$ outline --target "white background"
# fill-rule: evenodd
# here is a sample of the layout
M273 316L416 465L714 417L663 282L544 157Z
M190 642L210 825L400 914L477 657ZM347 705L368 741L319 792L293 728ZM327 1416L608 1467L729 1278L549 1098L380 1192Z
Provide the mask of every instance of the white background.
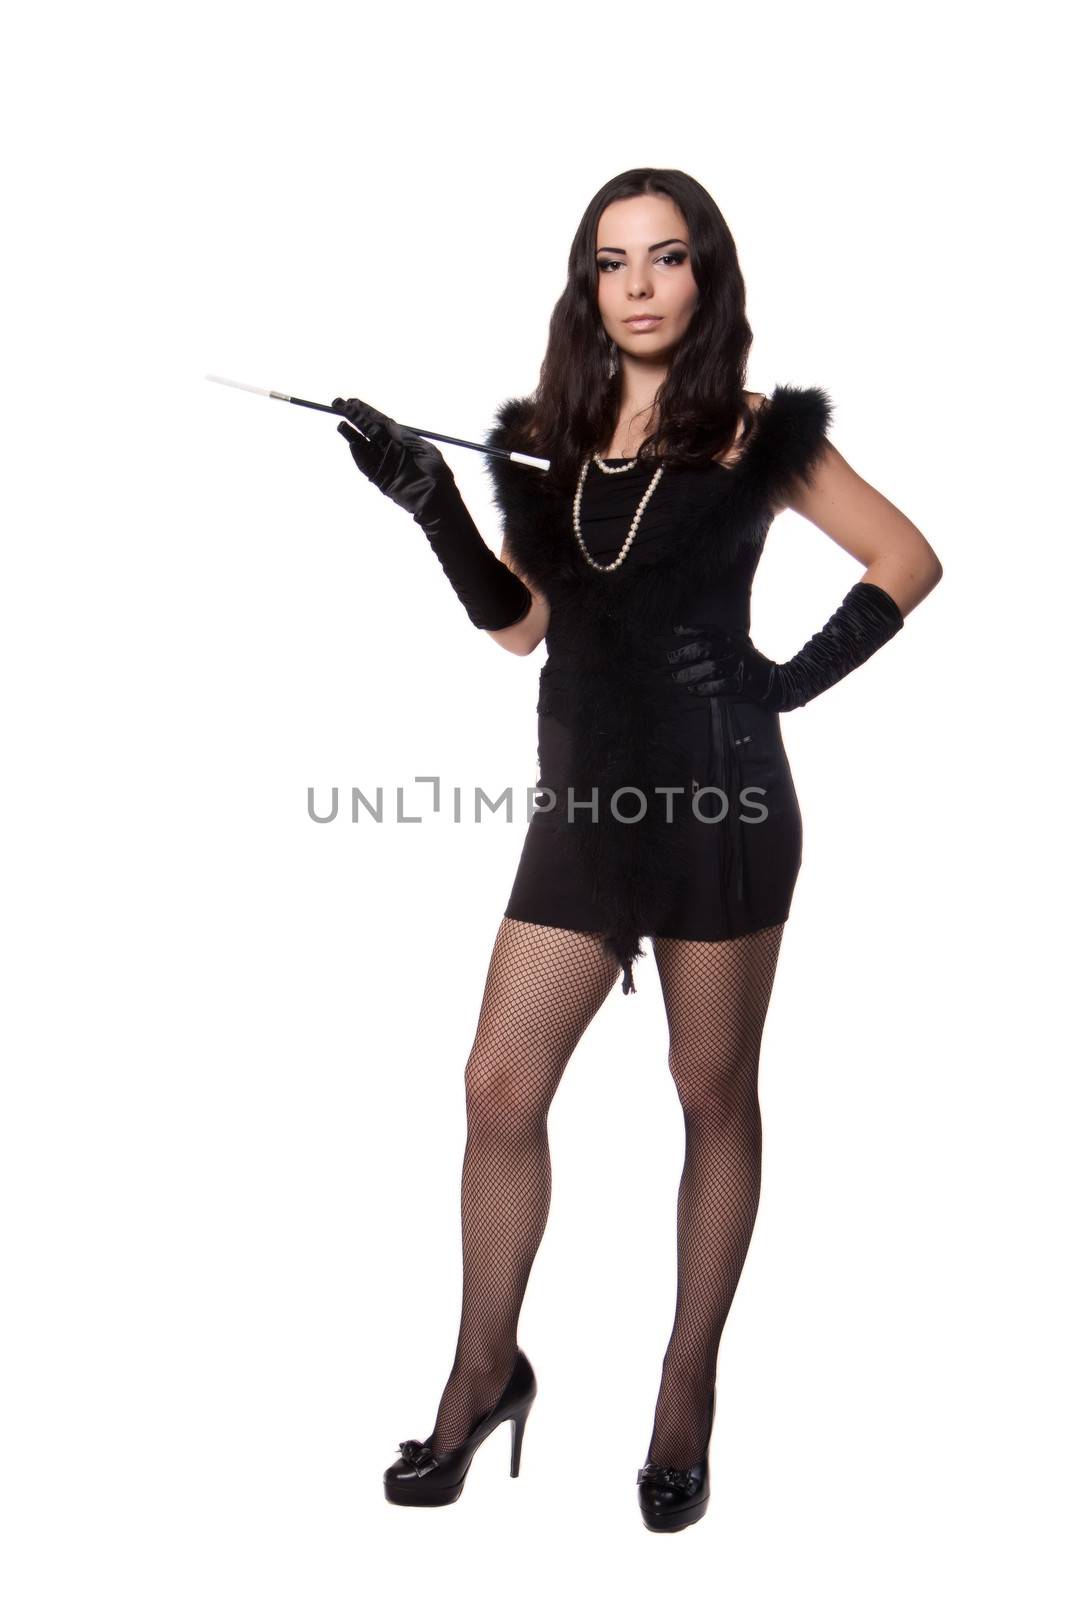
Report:
M533 1595L573 1582L633 1597L703 1585L719 1597L1061 1594L1063 1078L1059 828L1062 330L1056 61L1041 6L441 7L214 5L26 9L6 30L3 693L5 1062L2 1118L4 1587L14 1597ZM380 1480L400 1438L429 1434L459 1328L463 1077L491 948L521 849L525 820L314 825L306 790L394 787L431 772L466 796L534 782L538 652L520 660L471 627L419 531L359 476L330 419L204 382L208 371L322 400L355 393L409 424L480 439L501 399L533 388L578 217L602 182L635 164L683 167L714 194L737 240L756 335L748 387L819 383L832 395L837 448L921 527L945 565L944 581L869 666L783 724L805 822L804 860L763 1043L764 1184L755 1237L721 1347L709 1516L672 1542L644 1531L635 1499L675 1297L674 1214L684 1139L652 954L637 964L637 996L611 995L568 1067L552 1111L553 1209L519 1325L540 1380L518 1481L507 1477L508 1427L479 1451L460 1503L428 1515L386 1504ZM860 569L812 525L789 513L775 523L754 592L753 637L771 655L791 654L831 614ZM492 547L500 537L479 455L451 448L448 458Z

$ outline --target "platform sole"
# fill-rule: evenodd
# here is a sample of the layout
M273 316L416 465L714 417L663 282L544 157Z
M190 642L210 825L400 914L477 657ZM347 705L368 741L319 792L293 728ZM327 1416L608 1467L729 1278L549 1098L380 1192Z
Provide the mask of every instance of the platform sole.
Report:
M459 1499L464 1487L466 1475L457 1483L445 1486L437 1485L420 1490L390 1483L385 1483L385 1498L392 1503L408 1506L441 1506L453 1503Z
M658 1513L648 1512L642 1507L642 1515L645 1525L650 1531L663 1532L674 1532L691 1525L697 1521L705 1514L710 1498L710 1494L699 1501L674 1511Z

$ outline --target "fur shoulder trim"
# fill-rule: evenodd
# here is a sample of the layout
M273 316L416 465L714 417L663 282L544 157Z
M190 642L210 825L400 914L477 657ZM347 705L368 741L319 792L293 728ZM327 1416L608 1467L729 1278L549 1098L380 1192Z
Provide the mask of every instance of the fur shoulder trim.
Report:
M522 428L532 414L534 403L532 396L506 398L496 410L494 424L484 442L503 448L518 449Z
M757 479L761 493L772 500L785 493L798 477L810 484L820 455L826 444L834 407L826 390L817 386L803 387L785 384L776 386L758 415L753 435L736 469L747 477Z
M776 385L758 416L738 469L765 479L768 488L782 488L798 475L808 482L826 440L835 405L821 386ZM498 448L521 450L526 442L523 432L533 410L533 398L529 396L506 398L495 411L494 423L483 441ZM485 459L492 465L494 457Z
M517 514L517 498L532 499L535 504L541 496L552 497L545 482L547 475L543 469L509 461L493 456L484 456L483 464L491 479L494 501L505 516ZM529 441L525 433L525 426L533 412L534 402L532 397L513 397L504 400L497 409L493 425L485 436L484 442L499 449L531 453Z

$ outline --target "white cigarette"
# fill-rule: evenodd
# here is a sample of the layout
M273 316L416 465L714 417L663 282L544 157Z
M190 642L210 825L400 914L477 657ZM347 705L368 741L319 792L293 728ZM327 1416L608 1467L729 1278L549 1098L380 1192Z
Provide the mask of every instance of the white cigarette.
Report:
M273 398L288 399L289 397L278 392L233 380L212 374L204 375L208 380L247 391Z

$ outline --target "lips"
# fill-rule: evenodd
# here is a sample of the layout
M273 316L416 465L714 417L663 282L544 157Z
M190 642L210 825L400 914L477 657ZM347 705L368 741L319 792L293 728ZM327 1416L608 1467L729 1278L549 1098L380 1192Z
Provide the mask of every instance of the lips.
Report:
M648 315L632 317L625 319L628 325L636 323L657 322L663 319L660 316Z

